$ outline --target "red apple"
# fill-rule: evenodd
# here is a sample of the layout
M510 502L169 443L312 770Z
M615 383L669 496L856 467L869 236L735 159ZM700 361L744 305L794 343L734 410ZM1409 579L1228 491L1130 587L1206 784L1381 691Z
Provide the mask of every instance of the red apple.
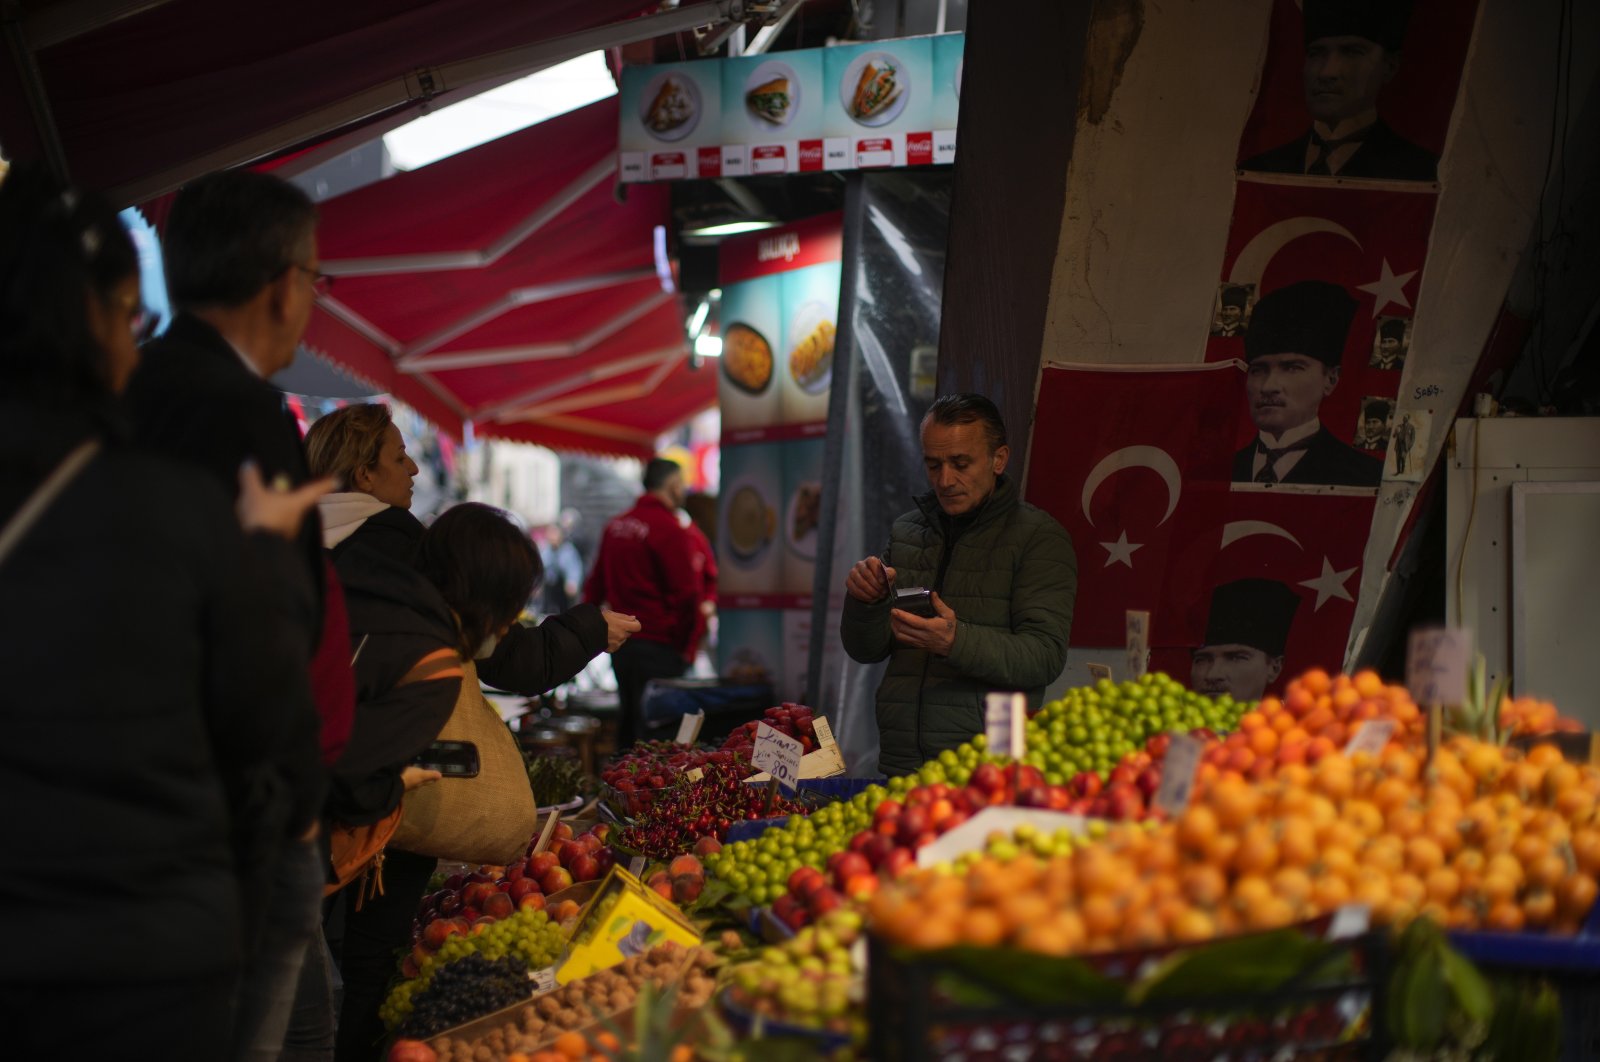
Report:
M570 825L564 822L557 823L554 834L555 839L562 840L570 840L574 837L574 833Z
M574 883L572 875L567 868L555 867L546 872L539 880L541 890L548 896L570 886Z
M543 910L546 906L546 900L544 894L538 891L530 891L517 901L517 910Z
M524 860L518 860L508 865L505 875L505 880L514 882L522 878L526 871L526 864Z
M536 881L530 878L524 877L514 882L509 894L514 903L520 903L524 896L541 891Z
M556 853L547 849L528 858L526 865L526 873L528 877L539 878L550 869L560 865L559 858Z
M582 846L587 853L592 854L599 851L604 845L604 841L591 833L587 833L575 840Z
M449 919L437 919L429 924L423 932L423 941L429 948L436 950L441 947L450 936L459 931L455 924Z
M837 891L831 888L825 888L817 892L808 903L808 909L813 916L818 918L842 906L844 902L843 896Z
M890 877L898 877L915 867L915 857L909 849L901 848L896 848L888 854L880 869Z
M862 853L871 865L876 869L882 865L891 852L896 850L894 843L889 837L879 834L874 834L867 846L863 848Z
M707 835L700 838L695 845L693 850L696 855L703 856L715 854L721 850L722 846L721 842L714 836Z
M684 905L694 902L700 895L705 883L704 876L696 874L682 874L672 878L671 896L674 902L680 905Z
M465 888L462 895L464 905L477 908L481 911L488 898L497 892L495 885L486 881L470 882Z
M1103 781L1097 772L1083 771L1074 776L1070 784L1076 796L1091 799L1097 796L1103 788Z
M486 900L483 909L484 916L499 919L511 917L515 910L515 903L512 897L507 893L498 892Z
M871 875L872 867L868 860L860 854L855 852L836 853L839 857L832 867L836 881L844 881L859 875Z
M852 899L861 899L869 897L879 889L880 879L874 874L867 872L850 876L843 884L843 893Z
M599 878L601 873L599 863L595 856L586 852L574 858L568 869L575 882L593 881Z

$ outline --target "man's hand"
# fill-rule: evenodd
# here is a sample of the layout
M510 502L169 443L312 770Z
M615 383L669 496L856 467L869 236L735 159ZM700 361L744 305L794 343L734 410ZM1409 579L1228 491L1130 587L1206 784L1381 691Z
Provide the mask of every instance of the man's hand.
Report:
M297 535L305 516L316 504L317 500L337 487L337 479L327 478L308 483L296 490L286 490L269 487L263 482L258 466L251 460L241 466L239 476L240 489L235 509L241 526L246 531L264 531L292 541Z
M607 626L607 653L614 653L621 645L625 643L631 634L636 633L642 629L641 623L633 616L602 609L602 614Z
M937 593L932 593L932 601L936 614L934 618L925 618L900 609L890 610L890 620L892 633L899 642L910 648L926 650L940 656L947 656L953 647L956 633L957 621L956 615L950 607L944 603Z
M847 593L865 603L873 603L884 597L889 591L895 577L895 569L887 566L877 556L871 556L856 563L848 574L846 584Z
M408 765L402 769L402 779L404 790L408 792L424 785L442 780L442 773L436 770L427 769L414 765Z

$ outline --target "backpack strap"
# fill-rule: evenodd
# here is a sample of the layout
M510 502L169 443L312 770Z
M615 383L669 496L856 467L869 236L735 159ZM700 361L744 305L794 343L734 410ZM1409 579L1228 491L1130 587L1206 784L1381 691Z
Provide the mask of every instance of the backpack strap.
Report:
M396 683L396 687L403 686L419 682L440 679L460 679L465 676L460 658L453 649L438 649L427 654L415 663Z

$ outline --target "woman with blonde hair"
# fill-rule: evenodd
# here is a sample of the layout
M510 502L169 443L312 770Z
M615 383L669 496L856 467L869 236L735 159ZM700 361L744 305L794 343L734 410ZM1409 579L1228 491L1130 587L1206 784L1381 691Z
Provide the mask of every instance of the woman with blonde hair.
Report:
M345 406L316 420L305 439L309 465L320 475L336 478L340 490L325 497L320 504L325 546L338 557L342 543L361 530L364 543L398 559L409 560L421 535L420 525L409 511L413 495L412 481L420 469L406 451L405 441L387 406L378 402Z

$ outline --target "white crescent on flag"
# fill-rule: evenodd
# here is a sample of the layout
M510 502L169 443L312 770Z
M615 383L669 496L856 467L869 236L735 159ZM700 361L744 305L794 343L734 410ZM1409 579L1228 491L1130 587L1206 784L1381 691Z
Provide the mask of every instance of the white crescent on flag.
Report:
M1221 547L1224 548L1242 539L1255 535L1269 535L1285 539L1303 550L1303 545L1290 532L1278 525L1265 521L1248 520L1231 522L1225 525L1222 530Z
M1230 284L1255 284L1257 298L1264 293L1260 289L1261 279L1273 258L1285 245L1300 237L1320 233L1329 233L1343 237L1360 249L1361 243L1349 230L1326 218L1311 216L1298 216L1279 221L1258 232L1240 251L1235 258L1229 277Z
M1144 467L1152 469L1161 476L1168 490L1167 507L1157 526L1166 522L1177 506L1182 486L1181 472L1176 462L1166 451L1154 446L1136 445L1114 451L1095 465L1085 480L1082 493L1082 509L1087 523L1095 526L1090 511L1091 502L1096 489L1113 474L1124 469Z

